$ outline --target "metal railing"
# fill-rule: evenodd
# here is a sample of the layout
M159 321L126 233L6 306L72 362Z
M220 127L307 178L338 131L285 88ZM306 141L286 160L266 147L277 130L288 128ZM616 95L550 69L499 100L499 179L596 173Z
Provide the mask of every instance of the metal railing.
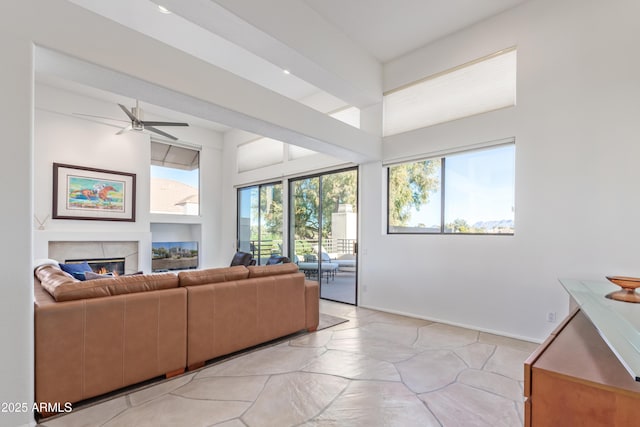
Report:
M288 255L282 253L283 244L281 240L261 240L255 239L248 242L250 247L241 247L240 250L250 252L255 260L260 260L260 264L264 264L268 258L274 255ZM357 239L340 239L324 238L322 242L321 250L329 254L339 254L337 255L350 254L355 255L357 251ZM317 254L319 251L318 239L295 239L295 249L294 253L300 256L307 254Z

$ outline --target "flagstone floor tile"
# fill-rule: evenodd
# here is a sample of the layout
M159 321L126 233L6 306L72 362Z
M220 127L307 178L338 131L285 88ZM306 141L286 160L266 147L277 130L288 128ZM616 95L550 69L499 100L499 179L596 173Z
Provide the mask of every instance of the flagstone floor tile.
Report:
M338 350L366 355L373 358L393 363L403 361L408 359L425 350L409 346L398 344L393 344L386 341L374 338L348 338L346 339L331 340L326 343L326 348L330 350Z
M195 375L194 373L189 373L149 387L139 391L129 394L129 400L132 406L136 406L143 403L171 392L183 386L191 381Z
M48 427L82 427L92 425L100 425L108 421L129 408L128 402L126 397L118 397L95 405L79 409L73 409L73 411L67 414L48 421L46 419L41 425Z
M514 349L510 347L499 346L494 353L485 366L484 370L494 372L516 380L523 380L523 363L530 354L528 351Z
M458 374L468 367L457 355L451 351L445 350L430 350L420 354L404 362L397 363L396 366L402 377L403 382L415 393L423 393L441 388L456 381Z
M333 350L329 350L305 367L303 371L321 373L352 379L384 380L389 381L400 381L400 376L394 365L388 362L377 360L364 355Z
M448 325L435 323L430 325L419 328L419 336L415 344L417 346L433 349L446 348L457 348L477 342L478 338L479 332L469 329Z
M273 347L268 347L233 359L225 362L216 364L206 368L197 375L198 378L209 376L238 376L272 374L285 373L299 370L316 357L327 351L324 347L320 348L308 348L291 346L286 342Z
M308 420L316 416L334 400L349 384L348 380L336 376L298 372L272 376L268 381L263 391L247 413L243 415L242 420L250 427L273 427L293 426Z
M474 343L452 350L471 368L482 369L493 354L497 346L483 343Z
M495 373L484 371L469 369L460 373L457 382L468 385L472 387L493 393L515 401L522 399L523 391L518 382L514 380Z
M43 420L41 425L49 427L99 426L103 427L140 426L292 427L297 426L315 427L438 426L523 426L523 363L537 344L463 328L325 301L321 301L321 311L350 321L314 333L296 336L216 362L203 368L170 380L162 380L97 403L74 406L72 413Z
M218 401L190 399L171 395L167 395L127 410L101 426L106 427L128 427L132 426L141 427L176 426L208 426L239 417L249 408L251 402Z
M473 426L482 427L509 427L522 425L518 412L512 400L476 389L466 385L455 383L441 390L419 396L444 426L461 427Z
M311 426L390 426L405 427L418 426L423 427L440 426L439 422L423 403L407 387L400 383L368 381L352 382L342 395L324 412L306 425Z
M267 376L247 376L245 377L205 377L196 379L172 392L172 394L189 398L206 400L235 401L244 401L251 402L255 401L264 388L265 384L269 377Z

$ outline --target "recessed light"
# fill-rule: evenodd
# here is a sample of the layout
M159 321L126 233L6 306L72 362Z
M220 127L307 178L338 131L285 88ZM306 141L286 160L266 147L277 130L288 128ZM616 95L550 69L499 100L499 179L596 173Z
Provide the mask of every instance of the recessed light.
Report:
M166 14L171 14L171 11L165 7L161 5L158 5L158 8L161 13Z
M285 74L290 75L291 73L288 69L284 69L283 72Z

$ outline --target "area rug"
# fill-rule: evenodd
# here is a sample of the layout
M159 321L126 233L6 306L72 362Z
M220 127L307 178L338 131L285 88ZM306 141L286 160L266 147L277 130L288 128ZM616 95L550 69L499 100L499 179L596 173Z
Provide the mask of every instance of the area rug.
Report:
M321 330L347 322L349 321L346 319L326 314L320 312L319 319L319 324L317 330Z

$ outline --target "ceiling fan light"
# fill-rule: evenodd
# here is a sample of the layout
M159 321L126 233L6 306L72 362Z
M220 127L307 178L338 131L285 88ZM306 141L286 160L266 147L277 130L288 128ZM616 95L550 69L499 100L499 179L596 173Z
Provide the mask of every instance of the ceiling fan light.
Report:
M161 5L158 5L158 9L161 13L166 14L171 14L172 12L168 9L165 7Z

